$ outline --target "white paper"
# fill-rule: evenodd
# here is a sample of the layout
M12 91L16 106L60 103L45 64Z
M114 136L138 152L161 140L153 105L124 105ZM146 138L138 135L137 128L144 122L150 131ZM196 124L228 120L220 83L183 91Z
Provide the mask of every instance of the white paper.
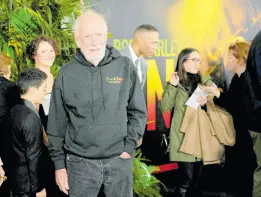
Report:
M44 98L44 100L42 104L44 111L45 115L47 116L49 113L49 108L50 104L51 94L47 94Z
M191 108L197 109L199 107L199 103L197 101L198 97L202 96L203 97L207 97L208 95L208 93L200 88L198 86L196 89L185 104L188 106L193 107Z

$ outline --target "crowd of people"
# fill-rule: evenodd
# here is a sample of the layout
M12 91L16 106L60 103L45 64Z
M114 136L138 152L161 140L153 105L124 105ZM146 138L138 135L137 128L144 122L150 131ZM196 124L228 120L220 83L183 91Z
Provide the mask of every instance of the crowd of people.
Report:
M141 25L135 31L132 43L119 51L107 44L107 24L102 15L92 10L87 10L76 19L74 27L75 42L78 48L73 59L61 67L56 79L51 73L51 68L60 49L53 38L46 36L37 37L27 46L27 54L36 67L23 70L14 83L10 81L12 59L0 52L0 176L0 196L9 197L11 192L13 197L60 197L68 195L72 197L96 197L101 191L108 197L133 197L132 176L132 166L134 151L141 144L146 125L147 117L146 104L144 95L148 65L145 58L151 58L156 51L159 38L159 33L156 27L148 24ZM227 63L226 68L234 73L230 86L225 88L226 81L209 76L201 76L199 72L202 59L198 50L193 48L185 48L179 54L175 69L166 85L159 104L162 111L172 111L170 134L170 161L178 162L180 178L176 191L176 197L200 196L199 179L203 165L224 160L227 180L231 183L231 195L246 197L261 197L261 191L261 78L261 31L250 44L244 41L236 42L228 46ZM219 153L215 148L206 150L211 155L215 155L215 161L189 152L189 146L184 147L184 141L188 139L189 134L182 131L193 118L188 115L195 114L198 122L210 114L208 103L225 111L228 118L231 116L235 142L232 147L220 140ZM198 87L207 94L197 97L198 108L193 109L185 104ZM204 139L191 137L191 143L197 145L205 143ZM213 120L208 128L218 128L217 123ZM223 121L224 128L229 126Z

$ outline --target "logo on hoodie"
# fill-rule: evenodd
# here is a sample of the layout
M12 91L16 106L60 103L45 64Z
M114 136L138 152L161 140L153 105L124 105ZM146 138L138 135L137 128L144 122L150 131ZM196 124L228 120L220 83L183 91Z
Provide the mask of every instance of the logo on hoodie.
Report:
M111 84L118 84L123 83L121 82L125 79L121 77L106 77L107 82Z

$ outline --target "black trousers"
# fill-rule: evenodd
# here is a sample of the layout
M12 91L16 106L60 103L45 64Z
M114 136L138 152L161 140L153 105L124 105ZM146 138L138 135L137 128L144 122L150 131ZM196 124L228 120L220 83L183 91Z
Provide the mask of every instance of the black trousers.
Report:
M182 197L196 197L200 196L200 187L201 189L200 182L201 172L203 167L203 163L201 162L178 162L179 170L179 182L176 192L177 190L177 196Z

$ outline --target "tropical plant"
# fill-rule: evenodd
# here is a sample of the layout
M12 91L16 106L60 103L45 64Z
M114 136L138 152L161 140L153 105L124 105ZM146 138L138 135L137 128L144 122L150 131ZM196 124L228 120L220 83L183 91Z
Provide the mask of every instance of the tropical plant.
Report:
M165 188L163 184L154 176L151 173L156 170L157 170L157 166L149 166L145 163L144 162L149 160L142 158L142 154L140 149L136 151L134 160L133 161L133 182L134 196L145 197L162 197L161 193L160 195L161 187L162 185L164 189Z
M2 0L0 4L0 50L14 59L14 64L12 67L13 74L16 74L26 67L31 67L32 65L26 54L26 47L31 40L40 35L48 35L53 37L60 44L61 54L56 60L55 64L51 71L57 72L58 66L71 59L76 47L72 31L72 25L75 19L81 12L81 4L79 0L29 0Z

